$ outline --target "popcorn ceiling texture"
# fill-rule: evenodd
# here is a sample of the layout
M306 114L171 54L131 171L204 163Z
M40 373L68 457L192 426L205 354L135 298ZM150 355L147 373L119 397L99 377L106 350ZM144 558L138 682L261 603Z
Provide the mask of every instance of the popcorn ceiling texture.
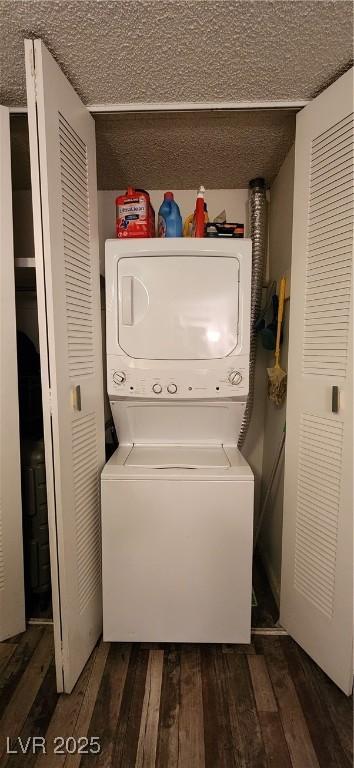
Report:
M129 184L150 189L196 189L202 182L208 188L246 188L251 177L264 176L269 184L274 179L294 139L295 129L295 114L287 111L263 110L259 111L225 112L155 113L96 115L97 168L99 189L122 189ZM13 116L11 120L11 131L13 182L15 189L29 189L30 183L27 117Z
M347 67L352 57L353 9L350 0L266 0L259 2L252 0L124 0L64 0L0 0L0 102L9 105L22 105L26 103L23 45L24 37L41 37L85 103L194 101L291 100L312 98Z
M275 177L294 139L295 129L295 116L292 112L262 111L228 113L224 112L208 112L123 115L96 115L98 189L113 189L126 187L128 183L150 189L191 189L196 188L202 183L208 188L246 188L251 177L264 176L269 184Z

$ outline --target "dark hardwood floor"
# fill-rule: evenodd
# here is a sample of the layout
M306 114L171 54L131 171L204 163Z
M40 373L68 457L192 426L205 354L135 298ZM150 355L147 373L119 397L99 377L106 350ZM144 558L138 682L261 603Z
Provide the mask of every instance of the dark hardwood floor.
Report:
M251 644L246 646L113 644L99 643L71 695L57 695L56 690L52 632L50 627L30 626L26 633L0 645L0 767L27 768L31 766L99 767L180 768L264 768L349 768L352 764L352 704L290 638L254 635ZM80 737L99 738L101 750L99 755L53 754L53 738ZM46 736L47 754L6 754L6 736L11 738L12 748L17 748L19 735L24 745L29 736ZM68 740L69 749L73 749L73 740Z

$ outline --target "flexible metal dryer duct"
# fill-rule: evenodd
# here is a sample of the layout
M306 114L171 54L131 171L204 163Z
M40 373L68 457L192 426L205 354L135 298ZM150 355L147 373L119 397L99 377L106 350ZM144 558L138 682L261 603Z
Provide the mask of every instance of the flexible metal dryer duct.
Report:
M249 199L250 234L252 242L252 276L251 299L250 346L249 381L249 392L245 411L238 442L239 450L243 447L253 411L255 376L256 352L257 341L255 327L261 308L262 291L266 245L266 195L265 180L261 178L255 178L249 182Z

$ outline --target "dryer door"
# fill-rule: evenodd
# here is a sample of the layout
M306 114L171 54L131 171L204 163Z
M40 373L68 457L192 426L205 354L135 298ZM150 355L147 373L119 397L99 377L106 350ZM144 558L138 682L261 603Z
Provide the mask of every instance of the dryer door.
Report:
M142 256L120 259L118 265L118 293L119 299L118 338L121 349L130 357L154 360L212 359L225 357L234 350L238 342L239 268L238 257L202 256Z

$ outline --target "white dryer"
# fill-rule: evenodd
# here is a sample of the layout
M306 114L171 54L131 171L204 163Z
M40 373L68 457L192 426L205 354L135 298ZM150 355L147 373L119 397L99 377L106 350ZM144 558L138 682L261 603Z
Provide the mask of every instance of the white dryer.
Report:
M253 476L250 468L236 447L248 392L251 273L251 241L245 240L181 239L107 240L106 249L107 373L108 392L120 446L105 467L102 474L103 622L105 640L160 642L250 642L253 509Z

